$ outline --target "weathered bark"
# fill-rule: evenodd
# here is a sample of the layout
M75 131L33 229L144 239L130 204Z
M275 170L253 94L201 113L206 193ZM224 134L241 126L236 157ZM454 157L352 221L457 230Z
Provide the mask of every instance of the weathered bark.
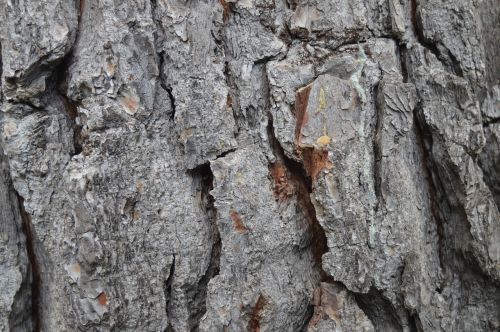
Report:
M23 0L0 1L0 108L0 331L496 331L500 329L500 26L498 0L187 0Z

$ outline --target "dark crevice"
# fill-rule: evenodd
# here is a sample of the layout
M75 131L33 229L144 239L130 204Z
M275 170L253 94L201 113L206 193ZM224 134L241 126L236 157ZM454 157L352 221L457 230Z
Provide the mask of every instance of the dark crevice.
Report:
M231 148L233 149L230 149L221 153L222 154L217 155L215 159L216 160L220 158L222 158L230 154L231 153L235 152L237 149L235 148Z
M173 282L175 273L175 267L176 257L174 253L172 262L170 268L169 275L164 285L164 292L166 303L166 312L168 320L168 324L164 332L175 332L175 331L172 326L170 313L171 309L172 287Z
M375 105L376 113L376 117L375 132L373 136L374 162L374 187L377 203L375 209L376 213L384 203L384 198L382 194L382 140L384 116L384 112L383 107L381 104L381 96L379 95L383 93L381 85L377 85L374 89L376 92L376 101Z
M225 0L218 0L223 10L223 14L224 26L220 27L220 31L216 34L212 33L212 37L221 55L223 55L224 61L224 67L222 73L224 77L224 81L227 87L226 106L227 110L231 112L235 121L235 129L234 136L237 140L241 132L246 126L246 118L242 113L238 99L239 93L239 89L232 72L231 67L231 62L234 58L233 50L227 46L231 44L228 40L227 33L228 25L232 15L236 13L233 3Z
M414 314L410 316L409 317L410 332L423 332L424 330L418 314Z
M41 270L38 259L36 255L36 245L35 243L36 239L32 224L30 215L26 211L24 207L24 200L20 195L16 193L21 219L21 227L26 239L26 246L32 282L31 285L31 314L33 325L33 331L41 331L41 314L40 297L42 286Z
M266 64L270 61L277 59L279 57L279 53L278 55L272 55L266 56L262 58L258 59L254 61L254 65L265 64Z
M217 218L217 211L215 207L215 198L209 193L213 188L214 177L209 164L207 163L197 167L189 172L195 182L196 190L200 190L200 206L207 218L209 224L211 245L210 257L207 268L204 274L199 280L197 285L188 291L191 297L189 321L189 325L190 331L198 331L200 321L207 309L207 305L206 300L208 288L208 284L210 280L219 274L220 268L220 258L222 247L220 235L216 222Z
M159 78L161 88L165 90L167 92L170 102L171 106L171 110L170 119L173 120L175 119L176 107L176 101L173 92L173 88L167 84L166 80L164 76L165 60L165 51L162 51L158 53Z
M400 44L398 47L399 52L399 56L401 71L404 83L408 83L409 81L409 74L406 61L408 54L407 44Z
M228 92L227 96L226 105L227 109L232 111L235 122L237 129L235 134L236 138L237 138L243 126L240 122L239 109L239 105L237 97L238 95L238 87L232 75L230 66L229 61L226 60L224 66L223 74L224 76L225 82L228 88ZM226 39L225 34L222 39L222 41L226 46ZM226 55L230 51L225 47Z
M295 11L298 5L298 0L284 0L285 4L288 10Z
M376 331L393 332L391 331L398 332L403 330L401 323L396 310L389 300L385 299L381 293L376 288L372 287L367 294L353 293L359 306L368 317L374 326Z
M450 65L454 74L460 77L463 77L464 75L462 69L460 65L460 62L452 52L447 48L446 48L449 60L450 60Z
M152 19L154 20L154 13L156 12L157 4L157 0L150 0L151 10Z
M175 119L176 107L176 103L175 98L173 94L173 90L170 86L169 88L163 87L168 94L170 101L172 109L171 116L170 114L170 119L173 120Z
M494 118L484 119L483 117L483 121L482 124L483 128L488 127L493 124L495 124L500 123L500 117L498 118Z
M308 330L309 324L314 316L315 311L315 307L311 302L307 307L307 308L303 324L301 328L298 330L301 332L307 332Z

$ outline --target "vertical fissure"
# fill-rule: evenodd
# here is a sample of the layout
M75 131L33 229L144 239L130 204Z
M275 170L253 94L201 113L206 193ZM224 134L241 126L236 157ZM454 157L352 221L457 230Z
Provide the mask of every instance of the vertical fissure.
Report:
M211 169L209 163L205 163L190 171L192 177L200 181L201 199L201 207L206 216L210 230L211 244L210 255L208 265L204 275L200 278L196 287L195 287L190 308L189 323L190 331L198 331L200 321L207 310L207 300L208 284L210 280L219 274L220 268L220 258L222 246L219 230L217 224L217 211L215 207L215 200L210 192L213 188L214 184L214 177Z
M403 43L398 46L398 54L403 82L404 83L408 83L409 81L409 75L406 61L408 54L408 52L407 45Z
M172 262L170 268L169 275L166 281L165 282L164 288L165 302L166 300L165 307L166 313L168 321L168 324L164 332L173 332L175 331L172 326L171 321L171 317L170 313L171 309L172 287L173 282L175 273L175 269L176 257L174 253Z
M379 210L384 203L384 198L382 194L382 136L384 117L384 112L383 107L381 104L381 96L379 95L383 93L381 85L377 85L374 90L376 93L376 100L375 105L376 117L375 132L373 136L374 164L374 186L375 194L377 201L375 209L375 212L380 211Z
M172 87L165 87L167 86L163 87L167 93L168 94L172 109L172 111L170 115L170 119L173 120L175 120L176 108L176 103L175 98L173 94L173 90Z
M171 111L170 118L172 121L175 119L176 109L176 101L175 97L173 93L173 88L169 85L168 85L164 76L165 76L164 72L165 64L165 51L162 51L158 53L159 80L161 88L167 92L171 106Z
M35 236L31 220L31 218L24 208L24 200L20 195L16 193L21 219L21 227L26 239L26 247L31 275L32 282L31 283L31 314L33 325L33 331L41 331L41 314L40 299L42 283L41 270L36 252Z

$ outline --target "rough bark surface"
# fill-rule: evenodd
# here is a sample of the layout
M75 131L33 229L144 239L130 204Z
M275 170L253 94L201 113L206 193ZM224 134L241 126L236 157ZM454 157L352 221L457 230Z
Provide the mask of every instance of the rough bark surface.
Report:
M497 0L1 0L0 5L0 331L480 331L500 331L500 7Z

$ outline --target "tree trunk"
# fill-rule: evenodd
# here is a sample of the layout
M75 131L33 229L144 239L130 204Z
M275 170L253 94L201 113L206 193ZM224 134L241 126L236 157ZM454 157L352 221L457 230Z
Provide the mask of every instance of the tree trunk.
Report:
M0 91L0 331L499 331L500 322L500 7L497 0L26 0L1 0L0 5L1 82Z

